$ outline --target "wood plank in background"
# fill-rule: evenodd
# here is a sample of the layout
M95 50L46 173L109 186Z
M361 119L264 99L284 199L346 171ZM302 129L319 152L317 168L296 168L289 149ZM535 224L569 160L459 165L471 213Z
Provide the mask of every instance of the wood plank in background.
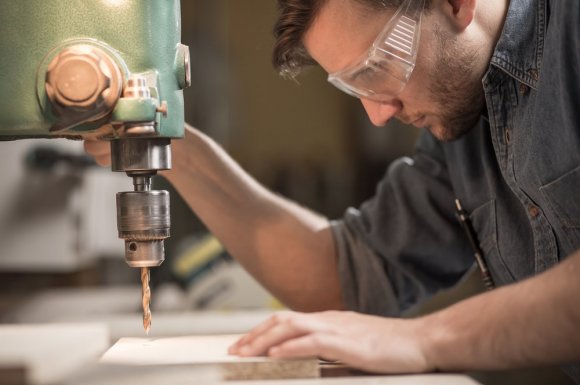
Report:
M60 324L56 325L0 325L0 385L8 384L13 385L40 385L56 383L61 381L84 366L95 361L109 345L108 329L106 325L96 324Z

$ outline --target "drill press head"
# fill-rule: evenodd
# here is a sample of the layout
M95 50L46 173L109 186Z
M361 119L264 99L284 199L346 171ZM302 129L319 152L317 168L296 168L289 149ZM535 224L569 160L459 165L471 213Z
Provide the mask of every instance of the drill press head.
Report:
M81 2L29 0L22 2L5 2L0 13L0 51L8 54L0 55L0 71L2 83L0 90L0 141L27 138L95 138L111 140L113 171L124 172L133 179L133 191L117 193L117 217L119 237L125 241L125 258L130 266L140 268L143 288L144 328L148 331L151 324L149 277L149 267L159 266L164 258L163 242L169 235L170 222L168 192L151 190L151 179L157 172L171 168L170 141L184 135L184 110L182 89L190 85L189 49L180 43L180 0L97 0Z
M190 85L189 49L180 43L180 0L98 0L83 2L29 0L25 2L7 2L0 14L0 50L11 54L0 55L0 72L3 76L0 91L0 141L27 138L97 138L111 141L113 171L126 173L133 180L134 190L117 194L117 213L119 237L125 240L125 256L129 265L135 267L158 266L163 260L163 240L169 236L169 199L167 191L151 191L151 179L157 172L171 168L170 140L182 137L184 132L183 88Z

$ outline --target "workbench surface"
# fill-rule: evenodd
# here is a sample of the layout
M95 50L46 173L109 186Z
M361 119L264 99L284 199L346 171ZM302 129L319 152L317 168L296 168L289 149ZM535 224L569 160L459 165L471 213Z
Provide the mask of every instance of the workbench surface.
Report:
M50 323L21 325L13 324L0 325L0 377L0 384L21 385L78 385L111 385L187 384L204 385L214 384L257 385L448 385L478 385L476 381L464 375L436 374L405 376L391 376L361 375L338 365L320 365L323 378L279 380L239 381L224 381L219 365L164 364L155 366L117 365L98 363L101 355L122 337L135 336L144 337L140 324L140 314L118 315L103 317L91 317L91 322L85 319L77 319L72 323L53 318ZM151 339L162 339L177 336L209 335L244 332L265 319L271 313L266 311L197 312L174 314L157 314Z

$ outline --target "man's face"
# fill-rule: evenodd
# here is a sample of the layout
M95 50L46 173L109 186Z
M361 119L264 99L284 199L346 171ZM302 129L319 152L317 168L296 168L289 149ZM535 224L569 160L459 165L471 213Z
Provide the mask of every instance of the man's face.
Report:
M392 102L384 103L360 99L374 125L384 126L393 116L405 123L428 129L438 139L445 141L457 139L469 130L478 120L484 105L483 89L481 83L483 73L478 50L443 27L436 20L436 16L430 17L424 16L421 39L415 68L408 83L403 90ZM393 11L386 11L381 14L370 12L359 4L350 0L328 0L305 35L304 43L311 56L329 73L337 72L359 62L392 15ZM436 14L437 10L433 10L432 14Z

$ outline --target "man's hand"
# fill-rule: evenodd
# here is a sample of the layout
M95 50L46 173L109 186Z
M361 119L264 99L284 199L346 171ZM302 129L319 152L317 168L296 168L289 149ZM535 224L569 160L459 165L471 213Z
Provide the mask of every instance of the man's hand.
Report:
M557 266L537 276L472 297L433 314L410 320L390 319L345 312L331 312L304 314L290 312L277 314L244 336L230 348L230 353L242 356L263 355L278 357L318 356L330 360L338 360L355 368L382 373L421 372L435 370L499 370L580 362L580 308L577 303L580 293L580 250Z
M108 141L96 140L84 140L84 146L85 150L89 155L93 156L95 160L100 166L107 167L111 165L111 159L110 144Z
M311 314L286 312L276 314L243 337L230 347L229 353L244 356L267 355L273 357L320 357L326 360L339 361L352 367L372 372L393 373L423 372L433 370L428 363L420 345L421 331L417 320L392 319L347 312L331 311Z

